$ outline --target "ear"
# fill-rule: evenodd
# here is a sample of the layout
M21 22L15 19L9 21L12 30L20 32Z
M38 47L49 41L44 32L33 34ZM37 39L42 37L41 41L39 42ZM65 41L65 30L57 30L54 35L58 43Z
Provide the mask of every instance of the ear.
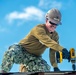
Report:
M48 20L48 18L46 18L46 23Z

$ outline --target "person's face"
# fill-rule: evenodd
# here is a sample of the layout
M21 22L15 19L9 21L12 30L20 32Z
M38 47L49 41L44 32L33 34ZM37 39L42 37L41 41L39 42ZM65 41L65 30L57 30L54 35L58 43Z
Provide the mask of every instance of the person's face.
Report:
M46 28L47 28L49 32L54 32L57 26L57 24L53 23L50 21L46 20Z

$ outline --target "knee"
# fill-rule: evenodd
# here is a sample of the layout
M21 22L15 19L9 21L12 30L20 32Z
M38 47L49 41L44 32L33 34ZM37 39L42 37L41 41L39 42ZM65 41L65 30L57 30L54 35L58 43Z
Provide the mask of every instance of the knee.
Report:
M11 45L11 47L10 45L8 49L5 53L5 55L11 56L16 54L17 53L16 50L17 50L15 45Z
M9 46L8 50L13 52L17 52L21 51L21 47L17 44L16 44Z

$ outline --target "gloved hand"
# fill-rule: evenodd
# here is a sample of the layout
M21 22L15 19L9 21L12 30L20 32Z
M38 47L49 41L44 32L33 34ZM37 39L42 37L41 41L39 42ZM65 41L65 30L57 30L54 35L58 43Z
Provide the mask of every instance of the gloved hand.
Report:
M57 72L61 70L57 67L54 67L54 72Z
M70 55L69 57L69 53L67 49L65 48L64 47L62 51L63 59L69 59Z

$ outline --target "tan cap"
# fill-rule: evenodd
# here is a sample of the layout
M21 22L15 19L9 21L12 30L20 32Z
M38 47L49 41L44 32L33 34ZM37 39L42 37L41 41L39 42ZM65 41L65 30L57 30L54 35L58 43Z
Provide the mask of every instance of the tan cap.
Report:
M55 8L54 8L50 10L46 13L46 18L48 18L48 20L56 24L61 24L61 14L59 10Z

